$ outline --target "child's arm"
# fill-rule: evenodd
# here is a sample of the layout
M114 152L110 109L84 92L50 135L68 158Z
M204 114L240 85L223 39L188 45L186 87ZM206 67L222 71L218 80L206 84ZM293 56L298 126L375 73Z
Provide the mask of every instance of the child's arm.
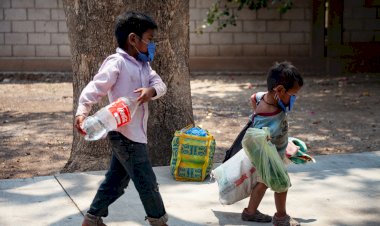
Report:
M79 101L76 116L80 115L86 117L89 113L91 111L92 105L99 102L103 96L105 96L110 89L116 81L119 73L119 60L114 57L110 58L107 58L103 63L98 72L82 91L81 96L80 94Z
M253 108L253 112L256 112L257 103L256 100L256 93L255 93L251 96L250 100L251 98L251 103Z
M150 71L149 76L149 87L153 87L155 91L156 95L155 94L152 98L152 100L157 99L164 95L166 93L167 89L167 88L165 84L157 73L149 66Z

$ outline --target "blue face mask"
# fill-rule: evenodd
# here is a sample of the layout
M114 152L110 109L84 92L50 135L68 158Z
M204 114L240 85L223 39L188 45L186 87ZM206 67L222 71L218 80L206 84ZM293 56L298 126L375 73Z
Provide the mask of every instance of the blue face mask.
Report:
M290 95L290 99L288 107L288 110L287 108L283 102L282 103L281 99L277 97L278 105L281 109L283 111L286 113L291 111L294 105L296 98L296 96L294 95Z
M138 52L137 59L138 60L142 62L152 62L154 58L156 46L153 42L148 42L150 43L145 42L142 38L140 38L142 42L143 42L148 45L147 46L148 52L146 53L142 53L135 47Z

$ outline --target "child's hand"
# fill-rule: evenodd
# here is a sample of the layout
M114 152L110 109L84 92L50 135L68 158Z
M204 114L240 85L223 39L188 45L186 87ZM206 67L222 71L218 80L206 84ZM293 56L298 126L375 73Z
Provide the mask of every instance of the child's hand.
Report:
M298 151L300 148L300 147L296 145L292 142L288 142L288 145L286 149L286 155L289 157L296 155Z
M77 129L80 134L85 135L86 135L86 132L81 128L83 127L81 127L84 121L85 117L86 116L80 115L79 115L75 117L74 127Z
M137 100L138 101L140 105L148 101L153 97L156 95L156 91L153 87L149 87L147 88L141 88L134 90L135 93L139 93L140 91L140 95Z

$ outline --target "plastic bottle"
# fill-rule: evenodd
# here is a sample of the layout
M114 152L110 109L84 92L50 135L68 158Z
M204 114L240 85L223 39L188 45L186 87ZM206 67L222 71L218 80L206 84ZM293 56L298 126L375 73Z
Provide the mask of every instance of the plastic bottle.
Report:
M98 111L93 115L88 117L84 120L82 128L86 133L84 138L88 141L92 141L100 139L105 137L109 131L115 130L116 128L120 127L129 123L137 110L138 104L136 100L131 98L125 97L121 97L112 103L104 107Z

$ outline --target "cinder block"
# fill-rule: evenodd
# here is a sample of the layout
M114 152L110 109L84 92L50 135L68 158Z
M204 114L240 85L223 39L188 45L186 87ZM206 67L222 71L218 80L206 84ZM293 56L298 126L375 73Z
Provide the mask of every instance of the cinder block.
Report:
M367 19L375 19L376 17L376 8L371 8L357 7L352 9L353 11L353 18L360 19L360 18Z
M0 32L11 32L11 22L9 21L0 21Z
M204 21L202 20L206 19L208 10L207 9L191 8L189 9L190 19L191 20L200 21Z
M68 30L67 25L65 21L59 21L58 24L59 26L57 27L59 27L58 31L64 33L68 32Z
M35 0L36 8L56 8L58 7L58 3L57 0Z
M220 45L219 48L219 55L222 56L241 56L243 55L242 50L242 45L235 44L233 45Z
M190 56L195 56L196 52L195 51L195 46L194 45L190 45L189 52Z
M195 21L189 21L189 31L192 33L196 32L196 25Z
M280 19L280 13L276 10L278 9L267 9L263 8L265 9L260 9L257 13L257 18L260 19L271 20Z
M31 20L50 20L50 10L48 9L28 9L28 19Z
M34 32L34 22L32 21L12 21L12 32Z
M0 44L4 44L5 42L4 33L0 33Z
M34 6L34 0L12 0L11 3L11 7L14 8L33 8ZM4 0L0 0L2 1Z
M65 20L66 18L65 14L63 9L52 9L51 12L51 19L54 20Z
M310 8L311 6L311 2L313 1L303 0L293 0L294 9L295 8Z
M7 57L12 56L12 46L10 45L0 45L0 57Z
M25 33L6 33L5 36L5 44L27 44L27 34Z
M290 56L303 56L307 57L310 56L310 46L308 45L290 45Z
M58 22L56 21L36 21L35 25L36 27L36 32L50 32L50 33L54 32L58 32Z
M273 44L280 43L280 34L278 33L258 33L257 36L257 43L260 44Z
M380 20L378 19L368 19L364 21L364 28L365 30L370 31L380 30Z
M307 44L311 43L311 37L310 33L304 33L305 41L306 45Z
M197 21L201 19L199 19L200 17L200 11L202 10L195 8L190 8L189 11L189 20L192 21L190 20Z
M238 11L237 15L239 20L256 20L257 12L255 10L251 10L246 8L241 9L243 10Z
M232 25L228 25L219 32L223 32L221 33L225 32L242 32L243 30L243 22L241 21L236 21L236 26Z
M26 20L26 9L4 9L4 14L5 20Z
M351 8L355 7L353 8L359 7L363 7L363 1L355 0L344 0L345 9L347 6L347 8Z
M266 31L266 21L243 21L243 30L246 32L262 32Z
M71 52L70 47L69 45L60 45L59 48L59 56L64 57L69 57L71 56Z
M280 44L282 45L267 45L267 56L288 56L289 52L289 46L284 44Z
M13 56L18 57L34 57L35 55L35 46L27 45L17 45L13 46Z
M196 0L190 0L189 3L189 8L195 8L196 6Z
M305 12L303 8L294 8L290 10L281 15L282 20L283 19L294 20L301 20L305 19Z
M349 7L345 7L343 12L343 16L344 20L352 18L352 8Z
M9 0L1 0L0 3L0 8L10 8L11 6L11 1Z
M31 44L50 44L51 42L50 33L31 33L29 34L28 35L28 43Z
M234 33L234 43L237 44L253 44L257 42L257 34L255 33Z
M51 40L52 42L50 43L55 44L70 44L69 37L68 39L68 34L61 33L57 33L57 34L52 33L51 36Z
M291 21L290 30L292 32L310 32L311 30L311 22L309 21Z
M290 44L301 44L305 43L304 37L304 33L281 33L281 43Z
M217 32L217 25L218 24L214 23L211 25L206 25L206 27L204 28L201 27L205 24L204 23L203 21L197 21L195 22L196 26L196 30L200 29L201 28L204 33Z
M54 57L58 57L58 47L54 45L42 45L40 46L36 46L36 56L43 57L47 56Z
M283 21L267 21L267 31L270 32L284 32L289 31L289 21L285 20Z
M210 33L210 40L211 44L232 44L233 42L233 33Z
M191 46L193 44L209 44L210 42L210 38L209 33L197 34L191 33L190 36L190 42Z
M196 7L199 8L210 8L215 1L213 0L197 0L196 3Z
M375 33L371 31L354 31L356 32L351 32L351 42L370 42L375 40Z
M312 19L312 12L311 8L306 8L304 9L305 11L305 19L311 21Z
M219 55L218 50L218 46L216 45L195 45L195 51L196 56L217 56Z
M266 56L266 45L243 45L243 55L246 56Z
M348 31L356 30L360 30L363 29L363 22L364 22L363 20L353 19L345 19L344 22L344 29Z

